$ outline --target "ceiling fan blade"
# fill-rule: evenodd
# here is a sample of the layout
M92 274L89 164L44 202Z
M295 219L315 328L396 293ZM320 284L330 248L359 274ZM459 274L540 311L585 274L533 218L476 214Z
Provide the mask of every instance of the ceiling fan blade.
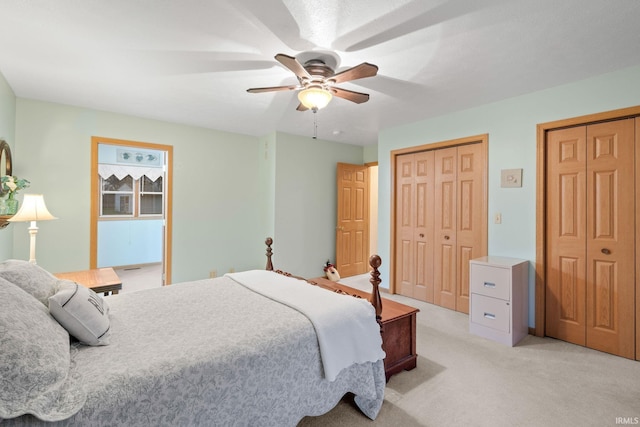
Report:
M378 74L375 79L369 79L357 82L356 84L362 89L379 92L398 99L404 99L409 100L422 98L427 99L432 95L431 91L427 85L408 81L390 77L383 74Z
M258 31L265 31L272 34L264 34L264 36L260 41L264 50L273 45L275 41L272 36L276 38L292 51L304 51L313 49L315 44L301 37L302 30L286 3L282 0L262 0L257 2L254 0L235 0L232 2L225 2L245 15L248 20L253 23ZM247 44L252 42L242 40L243 43ZM234 39L238 37L234 35Z
M298 61L295 57L293 57L283 54L277 54L274 58L290 70L300 79L311 79L312 77Z
M375 76L377 74L378 68L377 66L366 62L359 65L343 71L333 76L329 79L336 83L340 83L353 80L369 77Z
M169 50L153 50L127 49L120 52L118 60L125 64L128 71L146 75L146 74L168 76L174 76L220 72L269 69L275 66L274 61L266 60L263 55L238 52L226 52L199 50L195 51Z
M299 111L306 111L309 109L301 103L297 106L296 110Z
M290 85L288 86L264 87L260 88L253 88L247 89L247 92L252 93L259 93L276 91L295 90L301 89L302 87L298 85Z
M369 94L362 93L349 90L333 87L329 90L336 96L353 102L358 104L366 102L369 100Z
M366 23L350 32L343 35L334 41L332 45L334 49L350 52L357 51L388 42L418 31L433 27L441 23L453 20L462 16L468 16L480 10L498 6L509 0L494 0L490 2L471 2L460 0L445 1L435 6L428 2L410 2L379 18ZM387 27L381 29L381 21Z

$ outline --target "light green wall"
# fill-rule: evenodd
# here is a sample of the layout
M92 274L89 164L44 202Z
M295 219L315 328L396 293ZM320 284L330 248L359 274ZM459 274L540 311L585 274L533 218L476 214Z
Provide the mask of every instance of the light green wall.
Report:
M33 183L29 191L43 193L49 209L59 220L38 223L37 258L39 265L51 271L65 271L89 268L89 254L91 136L97 136L170 145L174 146L173 209L173 282L209 277L209 271L216 268L220 275L232 268L237 270L262 267L264 258L261 244L266 233L263 215L262 188L260 177L262 153L257 138L235 134L25 99L17 99L15 170ZM25 224L15 224L14 257L28 259L28 237Z
M12 151L12 156L15 151L15 126L16 104L16 98L12 90L7 83L3 75L0 73L0 139L4 139L9 145ZM0 230L0 260L11 258L13 257L13 225L9 225L5 228Z
M169 145L174 146L173 207L173 283L206 278L214 268L222 275L232 268L238 271L265 267L263 242L267 236L273 236L276 267L307 276L321 276L324 262L335 257L336 162L363 163L363 147L279 133L273 133L259 138L32 100L18 99L16 111L16 137L19 154L15 158L15 170L33 183L28 192L44 193L49 210L60 219L38 223L37 258L39 265L51 271L67 271L89 268L89 256L91 137L96 136ZM14 224L13 257L28 259L27 224Z
M391 150L487 133L489 137L488 210L489 214L488 235L488 254L523 258L535 263L536 157L536 124L632 106L640 105L640 67L632 67L616 72L462 111L382 131L379 136L378 150L379 172L379 251L383 260L382 273L382 286L389 285L391 196L390 155ZM523 168L523 188L499 188L500 169ZM529 288L530 302L530 326L534 326L534 271L531 263ZM492 219L495 212L502 212L502 225L493 224Z
M262 184L262 199L261 203L263 207L263 212L261 216L265 226L265 237L274 237L276 207L275 203L276 187L275 177L276 175L276 133L273 132L260 138L260 163L261 167L260 176L260 180Z
M336 191L336 166L338 162L357 164L363 164L363 147L338 143L324 140L300 137L278 132L276 138L276 191L275 202L276 208L274 242L274 267L308 277L315 277L323 275L323 267L327 259L335 261Z
M364 147L364 154L363 152L364 163L370 163L377 162L378 160L378 148L377 144L373 144L375 145L368 145Z

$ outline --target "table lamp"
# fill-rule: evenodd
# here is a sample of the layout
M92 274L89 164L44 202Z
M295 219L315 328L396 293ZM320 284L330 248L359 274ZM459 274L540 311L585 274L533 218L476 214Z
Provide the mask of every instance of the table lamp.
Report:
M38 231L38 227L36 225L36 221L49 220L57 219L48 210L45 204L44 199L42 194L25 194L23 201L17 213L7 221L14 222L23 222L30 221L31 223L28 229L30 236L30 256L29 263L36 264L35 254L36 242L36 235Z

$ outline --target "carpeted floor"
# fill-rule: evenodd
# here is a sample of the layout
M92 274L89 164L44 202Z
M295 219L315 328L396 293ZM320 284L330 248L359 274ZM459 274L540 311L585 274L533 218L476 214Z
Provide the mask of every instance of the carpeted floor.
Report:
M529 336L512 348L468 333L468 316L460 313L400 296L383 294L383 296L419 308L417 320L417 336L418 368L393 376L387 384L385 400L381 412L373 422L361 414L354 405L350 396L345 397L331 412L319 417L306 417L298 426L435 426L612 426L624 424L640 424L640 362L626 359L552 339ZM350 286L368 289L368 277L364 275L340 280Z
M125 268L117 268L115 271L122 282L122 289L119 293L128 293L151 288L160 287L162 286L162 280L163 266L161 262L157 264L150 264L142 266L138 266Z

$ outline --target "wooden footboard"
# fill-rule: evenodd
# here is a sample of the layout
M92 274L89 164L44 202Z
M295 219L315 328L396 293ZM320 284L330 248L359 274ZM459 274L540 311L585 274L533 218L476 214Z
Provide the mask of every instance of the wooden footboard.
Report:
M391 376L405 370L410 370L416 367L417 362L416 343L416 315L419 309L386 298L384 312L379 289L381 258L377 255L370 256L369 262L372 269L370 282L372 286L371 293L350 287L323 277L308 279L301 278L279 270L274 270L271 258L272 254L271 245L274 241L267 237L267 270L273 271L303 280L314 285L336 292L349 295L358 298L367 298L375 308L377 322L380 326L380 331L382 339L382 347L386 354L384 361L387 382Z
M372 255L369 260L369 263L372 268L370 282L372 285L372 290L368 299L375 309L376 319L382 331L382 322L381 318L382 310L382 300L380 295L379 286L381 282L379 268L382 262L380 256L376 255ZM343 290L329 287L319 283L279 270L274 270L272 259L272 248L273 240L270 236L266 238L265 243L267 247L266 254L267 259L266 270L269 271L274 271L280 274L304 280L313 285L320 286L338 293L349 294ZM355 297L360 298L360 295L351 295Z

